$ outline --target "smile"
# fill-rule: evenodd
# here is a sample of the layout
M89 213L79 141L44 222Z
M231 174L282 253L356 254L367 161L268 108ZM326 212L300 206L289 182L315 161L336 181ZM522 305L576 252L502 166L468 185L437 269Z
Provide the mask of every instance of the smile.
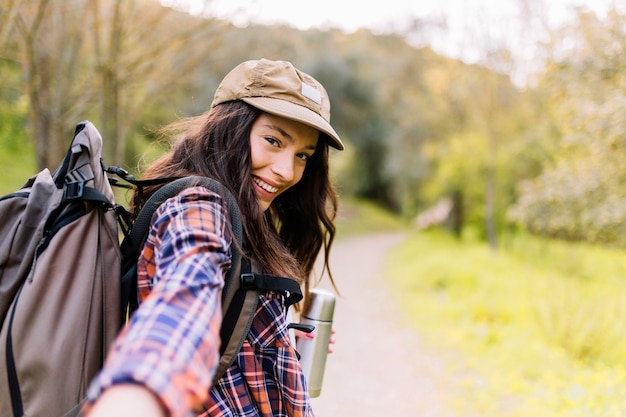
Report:
M256 177L253 177L254 182L261 188L266 191L270 193L276 193L279 189L268 184Z

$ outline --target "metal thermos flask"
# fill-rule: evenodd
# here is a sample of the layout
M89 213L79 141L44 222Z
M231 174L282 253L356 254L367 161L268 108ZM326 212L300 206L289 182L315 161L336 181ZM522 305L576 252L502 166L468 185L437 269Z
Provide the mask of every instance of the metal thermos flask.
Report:
M309 291L310 295L310 300L309 307L302 314L300 322L306 324L315 326L313 339L299 338L297 342L296 348L301 357L300 363L307 380L308 390L310 397L318 397L321 391L325 367L332 330L332 326L335 304L335 297L333 293L325 289L314 288Z

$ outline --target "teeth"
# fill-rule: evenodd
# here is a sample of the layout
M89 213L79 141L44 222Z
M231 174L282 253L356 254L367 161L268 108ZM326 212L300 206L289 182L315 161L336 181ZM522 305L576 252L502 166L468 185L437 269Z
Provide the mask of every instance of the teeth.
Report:
M254 179L255 183L265 190L269 192L274 193L278 191L278 189L277 187L273 187L266 183L255 177Z

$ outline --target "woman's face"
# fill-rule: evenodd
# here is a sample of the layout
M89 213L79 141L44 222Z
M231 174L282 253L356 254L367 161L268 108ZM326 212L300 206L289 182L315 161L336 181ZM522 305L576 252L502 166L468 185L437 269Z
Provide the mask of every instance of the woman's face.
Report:
M252 125L250 136L253 182L260 206L263 211L267 210L276 197L300 181L303 175L307 160L314 154L319 136L319 131L304 124L281 117L262 113Z

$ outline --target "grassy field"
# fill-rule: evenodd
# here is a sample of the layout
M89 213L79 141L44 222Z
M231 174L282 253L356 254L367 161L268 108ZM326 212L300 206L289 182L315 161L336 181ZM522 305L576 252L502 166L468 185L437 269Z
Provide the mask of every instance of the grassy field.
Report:
M484 243L458 240L439 232L412 233L406 242L389 257L389 274L398 302L406 309L406 316L432 347L450 355L451 376L459 387L459 394L450 400L461 416L505 417L524 416L544 417L626 416L626 291L624 280L626 276L626 254L622 251L609 250L586 245L549 242L528 237L520 237L504 242L497 252L491 251Z

